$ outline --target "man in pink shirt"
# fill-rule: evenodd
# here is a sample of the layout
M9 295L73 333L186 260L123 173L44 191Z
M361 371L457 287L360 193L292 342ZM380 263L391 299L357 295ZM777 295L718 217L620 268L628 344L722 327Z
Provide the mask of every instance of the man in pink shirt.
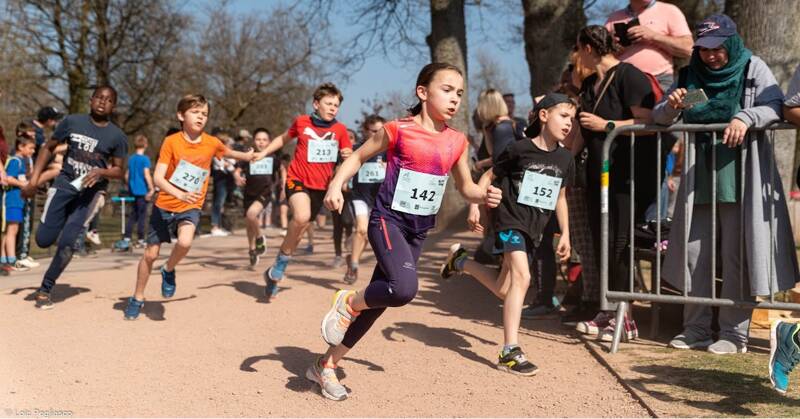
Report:
M605 26L620 42L623 48L618 58L635 66L642 71L654 75L665 92L673 83L673 57L691 57L693 44L692 33L681 10L674 5L655 0L631 0L626 8L614 12L608 17Z

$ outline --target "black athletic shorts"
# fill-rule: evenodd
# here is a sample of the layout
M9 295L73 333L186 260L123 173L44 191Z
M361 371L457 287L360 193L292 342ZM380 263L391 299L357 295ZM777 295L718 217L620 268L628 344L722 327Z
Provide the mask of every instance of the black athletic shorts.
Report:
M300 193L306 193L309 197L311 202L310 211L310 220L313 221L319 213L322 207L326 191L320 190L309 189L300 181L291 179L287 179L286 186L286 194L287 202L293 194Z

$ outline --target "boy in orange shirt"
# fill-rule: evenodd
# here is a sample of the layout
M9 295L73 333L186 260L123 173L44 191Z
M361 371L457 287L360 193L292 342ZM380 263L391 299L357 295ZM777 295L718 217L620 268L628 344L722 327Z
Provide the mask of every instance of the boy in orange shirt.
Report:
M164 298L171 298L175 292L175 267L189 251L199 220L202 206L207 193L208 179L212 158L228 157L246 161L260 160L267 153L240 152L229 149L217 138L203 132L209 113L209 104L203 96L191 94L183 97L177 105L177 117L182 125L182 131L166 137L162 144L154 175L154 184L161 189L151 216L146 249L138 265L137 280L134 295L129 298L125 313L125 320L136 320L144 303L144 292L153 264L159 255L161 243L170 243L172 234L176 235L177 241L167 261L160 269L162 280L161 292Z

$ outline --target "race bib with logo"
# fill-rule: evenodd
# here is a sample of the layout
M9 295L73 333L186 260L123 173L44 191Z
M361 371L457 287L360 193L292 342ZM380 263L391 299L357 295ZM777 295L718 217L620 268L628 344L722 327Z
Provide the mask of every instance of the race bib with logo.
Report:
M249 164L249 171L251 175L273 175L273 157L266 157L262 159Z
M307 161L310 163L334 163L337 161L339 144L337 141L331 140L310 139L308 142L308 150Z
M440 176L417 172L401 168L399 173L392 203L392 209L410 214L427 216L436 214L440 208L444 191L447 183L448 176Z
M367 162L362 165L358 172L358 179L359 183L365 184L376 183L382 183L385 177L386 169L383 163L377 162Z
M559 196L562 179L535 172L528 170L525 174L519 192L517 203L547 210L552 210L555 208L558 196Z
M169 180L170 183L187 192L199 192L202 188L207 177L208 177L209 171L201 168L183 160L180 161Z

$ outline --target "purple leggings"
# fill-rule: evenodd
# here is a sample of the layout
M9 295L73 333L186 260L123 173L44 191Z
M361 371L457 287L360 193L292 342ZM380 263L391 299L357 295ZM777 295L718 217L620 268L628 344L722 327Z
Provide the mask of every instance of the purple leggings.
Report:
M427 233L415 233L406 231L379 216L375 216L370 219L368 230L368 238L378 262L374 270L370 283L365 290L364 298L369 309L361 312L349 327L342 342L344 346L351 348L362 338L381 314L385 311L386 307L400 307L410 302L415 297L418 288L417 263L425 237Z

